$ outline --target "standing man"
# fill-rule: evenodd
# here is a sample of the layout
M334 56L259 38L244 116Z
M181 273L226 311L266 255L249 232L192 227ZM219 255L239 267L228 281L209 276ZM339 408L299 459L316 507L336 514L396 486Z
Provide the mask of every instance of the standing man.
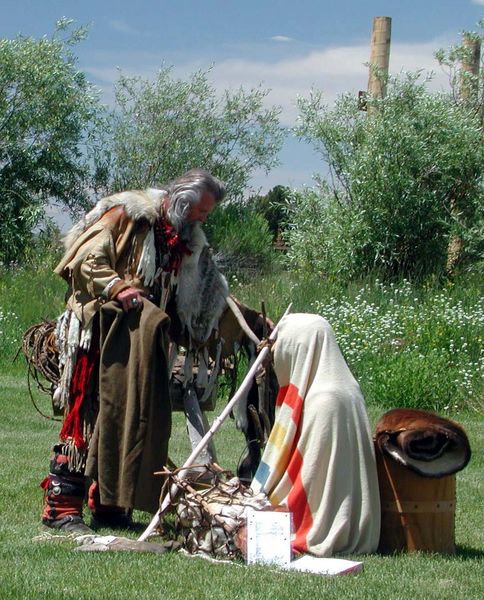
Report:
M127 524L132 508L153 512L157 510L162 480L152 474L165 466L171 426L171 409L169 397L168 329L175 327L197 342L206 341L224 308L228 290L225 280L213 264L201 225L225 194L224 184L203 169L193 169L175 180L166 188L124 192L103 198L65 238L65 255L55 270L70 286L65 313L58 319L57 334L61 380L54 394L54 402L65 415L59 443L54 446L49 474L41 484L45 492L42 523L52 528L83 533L90 531L81 518L88 475L94 481L89 490L89 506L97 524Z

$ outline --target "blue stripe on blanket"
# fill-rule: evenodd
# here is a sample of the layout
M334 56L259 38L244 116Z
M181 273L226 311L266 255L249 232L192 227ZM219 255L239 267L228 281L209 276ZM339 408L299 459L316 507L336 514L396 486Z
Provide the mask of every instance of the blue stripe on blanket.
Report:
M270 468L268 464L262 461L259 465L255 475L254 478L261 486L263 492L264 491L263 487L267 480L269 476L270 472Z

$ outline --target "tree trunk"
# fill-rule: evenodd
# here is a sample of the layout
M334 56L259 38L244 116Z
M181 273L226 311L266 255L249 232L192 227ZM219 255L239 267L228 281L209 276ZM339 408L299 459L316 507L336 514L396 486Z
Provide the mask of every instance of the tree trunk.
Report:
M462 47L466 50L466 54L461 63L460 78L460 94L461 100L465 102L476 103L478 99L478 94L479 88L478 81L480 62L481 47L480 40L471 35L464 33L462 40Z

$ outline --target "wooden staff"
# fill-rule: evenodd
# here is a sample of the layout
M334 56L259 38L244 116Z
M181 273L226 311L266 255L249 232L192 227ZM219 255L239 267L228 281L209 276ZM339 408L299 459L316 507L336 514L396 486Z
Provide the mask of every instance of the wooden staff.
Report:
M244 379L238 390L219 416L215 418L211 427L195 448L182 466L179 477L183 478L185 470L194 464L196 459L212 438L215 433L226 419L235 405L248 391L254 377L258 369L270 351L269 347L265 346L260 353ZM146 529L138 539L138 541L145 541L153 532L158 524L160 516L166 509L170 503L171 494L173 497L178 489L175 483L170 490L165 496L158 511L154 516ZM277 337L278 325L276 325L268 340L274 341ZM286 316L290 311L292 303L287 308L283 316Z

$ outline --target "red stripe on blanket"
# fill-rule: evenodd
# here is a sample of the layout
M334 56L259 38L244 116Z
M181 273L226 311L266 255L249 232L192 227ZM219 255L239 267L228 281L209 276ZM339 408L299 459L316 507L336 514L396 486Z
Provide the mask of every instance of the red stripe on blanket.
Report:
M298 426L300 419L303 405L303 401L299 394L298 388L294 384L290 384L281 388L278 394L276 402L276 406L282 406L283 403L288 406L292 411L291 417L294 423Z
M284 387L280 387L276 400L276 407L280 407L283 403L289 386L282 386Z
M313 520L302 478L302 470L304 459L298 447L301 432L302 422L301 414L303 406L303 401L299 394L298 388L290 383L283 402L292 408L292 419L296 423L297 427L291 450L291 457L287 469L287 475L293 483L292 488L288 495L288 508L293 515L293 519L295 530L295 538L292 543L293 549L302 552L307 552L307 535L313 524Z
M290 462L288 466L287 473L294 484L288 496L288 509L292 512L296 536L292 543L293 549L302 552L307 552L307 535L313 524L313 520L306 493L303 484L301 475L303 463L303 456L297 448L293 452ZM299 431L296 439L299 439Z

